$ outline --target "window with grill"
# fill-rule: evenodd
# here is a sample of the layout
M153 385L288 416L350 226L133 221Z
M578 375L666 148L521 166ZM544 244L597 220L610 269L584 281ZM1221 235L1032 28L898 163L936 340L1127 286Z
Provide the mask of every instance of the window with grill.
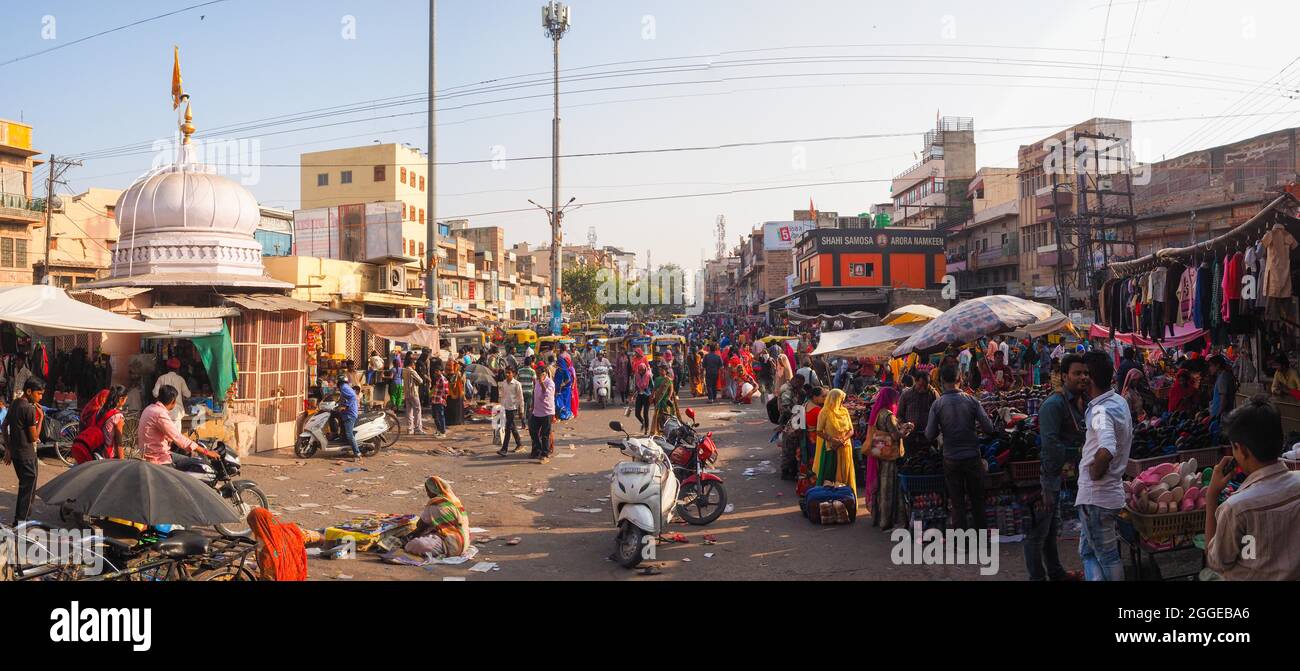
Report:
M0 238L0 266L10 268L16 267L14 261L14 239L10 238Z
M327 173L322 173L317 175L317 186L320 187L328 186L329 182Z
M1225 149L1215 149L1210 151L1210 168L1211 174L1220 174L1224 171L1225 159Z
M426 177L422 176L419 179L419 189L421 192L425 191L425 178Z
M399 181L404 184L407 182L407 171L405 167L400 168Z
M1233 191L1236 195L1245 192L1245 168L1240 166L1235 168L1234 172Z
M348 184L352 183L352 171L342 171L340 177L340 184Z
M374 182L382 182L386 181L386 166L380 165L374 167Z
M32 266L28 258L28 241L24 239L15 239L15 255L16 267L25 268Z

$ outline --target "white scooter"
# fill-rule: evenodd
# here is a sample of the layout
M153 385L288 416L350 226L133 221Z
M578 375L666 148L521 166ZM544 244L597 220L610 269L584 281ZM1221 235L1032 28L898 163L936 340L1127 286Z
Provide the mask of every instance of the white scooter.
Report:
M654 559L654 542L672 520L678 504L679 483L664 450L652 439L630 437L618 421L610 421L610 429L626 433L623 442L608 442L610 446L619 448L621 453L633 460L615 464L611 486L611 500L614 521L619 530L616 540L615 561L627 568L634 568L645 558Z
M594 389L594 394L601 409L605 408L610 400L612 390L610 372L610 368L603 365L597 365L592 368L592 382Z
M335 401L323 401L318 406L316 412L304 421L303 428L295 445L295 455L301 458L309 458L319 450L325 448L345 449L350 450L350 443L340 435L327 438L327 427L333 411L338 407ZM385 436L398 425L387 412L380 411L364 411L359 414L355 423L354 433L357 445L365 456L370 456L386 445Z

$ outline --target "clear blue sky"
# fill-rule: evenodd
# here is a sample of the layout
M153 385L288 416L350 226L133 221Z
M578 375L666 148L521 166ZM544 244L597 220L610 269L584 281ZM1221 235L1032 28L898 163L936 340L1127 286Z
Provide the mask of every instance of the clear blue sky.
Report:
M729 217L728 243L761 221L786 219L813 198L819 209L854 214L888 198L887 178L909 166L936 114L975 117L980 165L1013 166L1016 147L1049 134L1055 129L995 129L1073 123L1098 114L1134 119L1138 158L1148 159L1300 124L1300 102L1278 94L1300 82L1293 35L1300 8L1261 1L1224 3L1196 0L896 3L871 0L575 0L573 29L562 43L563 66L587 73L654 66L708 66L694 71L620 76L565 84L567 92L610 85L629 88L565 96L564 152L574 153L879 133L901 137L679 153L566 160L563 195L582 202L848 180L872 182L582 208L567 217L567 240L584 239L592 226L600 240L693 268L706 248L712 255L714 218ZM172 44L181 45L184 76L200 130L341 104L425 91L427 3L414 0L228 0L1 67L0 116L32 123L39 150L78 153L167 137L175 123L168 96ZM439 89L549 70L550 50L540 26L540 0L442 0L439 4ZM439 161L484 160L499 146L507 157L547 154L551 148L547 97L484 104L493 99L548 93L548 86L537 87L444 100L439 120ZM97 2L5 0L6 23L0 24L0 62L199 2L195 0ZM297 164L298 153L379 141L425 145L422 115L412 115L285 133L290 128L422 110L418 104L238 133L259 140L262 164ZM519 208L549 200L549 162L440 167L439 217ZM92 160L69 174L71 188L124 187L150 166L154 152ZM298 207L298 170L266 166L250 189L266 205ZM534 212L473 217L473 224L505 226L509 240L545 240L544 216ZM1270 113L1216 123L1195 136L1203 121L1142 121L1226 112ZM355 16L357 40L342 39L343 16ZM794 63L730 63L757 58L803 59ZM42 39L45 16L54 17L55 40ZM1278 73L1284 86L1255 88ZM682 59L592 68L615 62Z

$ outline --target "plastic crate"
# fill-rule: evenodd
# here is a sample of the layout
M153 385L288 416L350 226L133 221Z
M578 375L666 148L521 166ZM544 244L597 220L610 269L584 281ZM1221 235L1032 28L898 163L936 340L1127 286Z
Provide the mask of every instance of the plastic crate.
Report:
M1205 531L1206 510L1202 509L1193 511L1161 514L1142 514L1127 508L1127 514L1136 532L1143 540L1155 542L1180 541Z
M1126 474L1133 478L1138 477L1142 472L1151 467L1163 463L1178 463L1180 459L1177 453L1170 455L1165 455L1143 459L1130 459L1127 466Z
M899 489L901 493L908 495L927 493L935 493L946 494L946 481L944 475L910 475L898 474Z
M1038 483L1041 472L1041 461L1035 460L1033 461L1010 462L1008 470L1011 480L1017 483Z
M1195 458L1198 466L1198 470L1212 466L1218 463L1222 455L1223 447L1213 447L1200 449L1184 451L1179 451L1177 454L1179 462L1184 462L1189 460Z

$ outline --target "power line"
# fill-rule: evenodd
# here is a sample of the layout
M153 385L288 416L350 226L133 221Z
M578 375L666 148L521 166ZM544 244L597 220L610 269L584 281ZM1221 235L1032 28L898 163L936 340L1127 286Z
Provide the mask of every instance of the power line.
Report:
M1096 82L1093 89L1092 109L1094 117L1096 113L1096 98L1102 75L1102 67L1105 62L1105 52L1106 42L1108 35L1108 28L1113 0L1107 3L1107 10L1103 27L1101 42L1101 51L1098 68Z
M1120 73L1116 78L1108 108L1108 114L1113 110L1115 99L1121 79L1128 62L1137 28L1139 18L1141 13L1142 5L1139 3L1135 9L1128 42L1125 49L1124 57L1121 63Z
M790 65L799 63L894 62L948 62L1002 65L1013 63L1033 68L1092 69L1089 65L1072 61L950 56L946 57L914 56L810 56L791 59L752 59L677 66L671 72L703 71L764 65ZM428 102L428 94L414 93L315 109L299 113L289 113L206 129L196 136L209 136L221 131L238 132L294 123L316 119ZM1239 79L1176 70L1132 68L1136 72L1210 82L1237 83ZM567 82L669 73L664 67L600 72L566 78ZM540 80L445 94L434 98L444 99L541 86L550 82ZM78 155L86 158L101 157L122 151L150 146L152 141L86 152ZM745 78L725 77L720 79L646 83L640 86L678 85L712 83ZM953 73L879 72L856 72L848 75L874 74L898 76L948 74ZM969 73L973 76L1013 76L1023 78L1061 78L1044 75L1002 75L995 73ZM465 105L453 109L542 96L526 96ZM577 90L570 93L596 92L618 87ZM1098 66L1098 72L1117 69L1103 64ZM1175 85L1162 82L1151 82L1156 85ZM1225 90L1212 87L1198 87L1213 90ZM803 76L773 74L768 76ZM1122 72L1128 68L1118 68Z
M78 44L99 37L189 11L199 8L229 1L230 0L209 0L209 1L140 20L93 34L5 61L0 62L0 67L6 66Z

